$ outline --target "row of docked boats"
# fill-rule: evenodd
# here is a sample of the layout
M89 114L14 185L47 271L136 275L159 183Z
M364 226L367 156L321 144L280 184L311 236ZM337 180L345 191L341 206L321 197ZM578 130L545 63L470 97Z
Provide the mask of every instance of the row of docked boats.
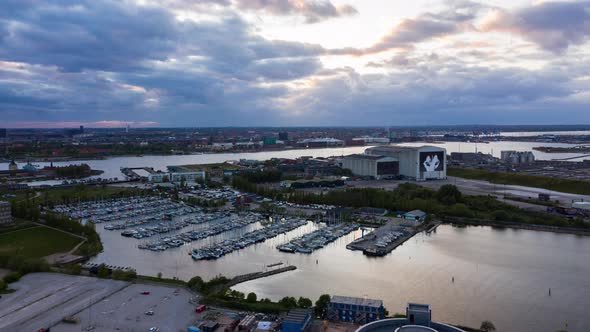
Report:
M293 253L302 253L309 254L318 249L322 248L326 245L345 235L346 235L359 228L359 225L354 223L341 223L335 225L327 226L292 240L290 242L277 246L278 251Z
M228 220L211 225L198 230L192 230L158 240L151 243L146 243L138 245L138 249L142 249L156 251L163 251L169 249L178 247L184 244L203 239L236 229L258 222L264 217L257 213L248 213L246 214L231 214Z
M222 212L206 213L204 212L192 213L199 208L191 208L191 213L186 215L179 215L179 217L188 217L181 220L166 222L162 222L152 226L147 226L135 229L127 230L121 233L122 236L131 237L138 239L147 238L159 234L163 234L179 230L191 224L200 224L230 217L232 214L228 212ZM121 229L127 228L128 223L116 224L106 225L104 228L108 230Z
M189 225L189 221L182 220L180 221L166 223L162 222L157 224L157 225L141 227L136 229L132 229L121 232L121 235L127 237L132 237L138 239L147 238L159 234L163 234L174 231L179 230ZM107 229L107 226L104 227Z
M254 244L262 242L266 240L288 232L300 227L306 225L309 221L296 219L286 219L286 220L276 222L257 230L247 233L241 237L227 240L217 243L211 246L193 249L191 255L194 260L206 260L217 259L234 251L239 250Z
M126 218L139 217L143 215L152 214L158 210L176 210L176 208L182 208L185 204L173 202L170 198L163 198L156 196L135 196L131 197L117 198L103 200L99 200L54 206L53 211L66 215L72 218L95 223L111 222Z

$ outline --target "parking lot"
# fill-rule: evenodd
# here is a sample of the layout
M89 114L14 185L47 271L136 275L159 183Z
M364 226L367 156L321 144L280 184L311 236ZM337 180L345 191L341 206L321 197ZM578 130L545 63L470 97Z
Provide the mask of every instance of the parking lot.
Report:
M9 285L17 291L3 296L0 300L0 331L36 331L41 328L46 328L53 325L62 320L63 317L71 315L81 310L90 304L108 296L128 286L127 282L49 273L36 273L26 275L17 282ZM77 330L81 330L78 325Z
M147 331L154 326L161 331L184 331L197 318L194 311L195 305L190 304L191 293L184 288L170 287L162 285L155 285L133 284L95 304L90 308L83 311L75 316L80 320L78 324L59 323L52 331L80 331L81 328L94 327L93 331ZM148 291L150 294L141 294Z
M194 305L189 302L193 294L186 289L159 284L131 284L127 282L49 273L35 273L24 276L19 282L10 285L17 292L5 295L0 300L0 331L36 331L40 328L51 327L51 331L147 331L154 326L161 331L186 331L187 326L198 319ZM77 323L66 323L61 320L67 316L72 316Z

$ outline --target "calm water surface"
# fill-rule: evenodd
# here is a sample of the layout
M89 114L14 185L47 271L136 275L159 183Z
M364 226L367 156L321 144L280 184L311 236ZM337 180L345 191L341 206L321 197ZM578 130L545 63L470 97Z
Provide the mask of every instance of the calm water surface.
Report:
M207 279L219 274L230 276L262 270L266 265L280 261L298 266L295 271L238 285L237 290L257 293L259 298L265 297L277 300L285 296L303 296L315 299L323 293L382 298L390 312L403 312L407 301L432 303L434 318L442 321L478 326L482 320L491 319L501 331L555 331L567 323L570 331L587 331L590 321L585 309L590 303L590 238L565 234L485 227L460 228L447 225L440 226L434 234L419 234L385 257L371 258L345 248L346 244L361 236L361 231L356 231L309 255L281 253L275 247L295 237L316 229L318 225L311 223L284 235L230 254L218 260L194 262L188 254L190 249L244 233L261 226L256 224L182 247L156 253L135 248L140 241L121 237L118 232L105 231L98 227L106 249L93 262L135 267L140 273L154 275L161 271L167 277L177 276L184 279L199 275ZM548 296L548 288L552 288L552 295Z

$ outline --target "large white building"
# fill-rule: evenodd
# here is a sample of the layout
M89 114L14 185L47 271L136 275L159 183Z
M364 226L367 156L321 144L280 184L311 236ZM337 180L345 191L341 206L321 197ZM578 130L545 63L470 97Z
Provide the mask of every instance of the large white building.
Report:
M419 181L423 181L433 179L444 179L447 177L446 172L446 149L433 146L408 147L402 146L379 146L366 149L365 152L366 157L360 162L358 155L347 156L343 158L342 163L343 168L349 169L356 175L365 175L372 176L376 178L383 178L387 176L401 176L408 179ZM380 174L378 163L385 163ZM395 169L396 174L390 174Z
M382 179L393 178L399 176L399 163L397 159L389 157L368 155L366 154L354 154L344 157L342 160L342 168L348 169L358 176L370 176L376 179Z

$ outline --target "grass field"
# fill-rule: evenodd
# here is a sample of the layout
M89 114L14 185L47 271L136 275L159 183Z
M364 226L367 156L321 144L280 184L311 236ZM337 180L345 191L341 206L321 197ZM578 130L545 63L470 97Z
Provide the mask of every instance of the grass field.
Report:
M81 242L81 239L49 228L39 226L4 234L0 234L0 254L8 253L21 255L27 258L40 258L52 254L62 252L67 252Z
M517 185L540 188L562 192L575 194L590 195L590 182L586 181L562 179L558 178L535 176L519 173L512 173L498 172L476 169L453 168L449 167L447 171L447 175L476 180L483 180L498 184Z

